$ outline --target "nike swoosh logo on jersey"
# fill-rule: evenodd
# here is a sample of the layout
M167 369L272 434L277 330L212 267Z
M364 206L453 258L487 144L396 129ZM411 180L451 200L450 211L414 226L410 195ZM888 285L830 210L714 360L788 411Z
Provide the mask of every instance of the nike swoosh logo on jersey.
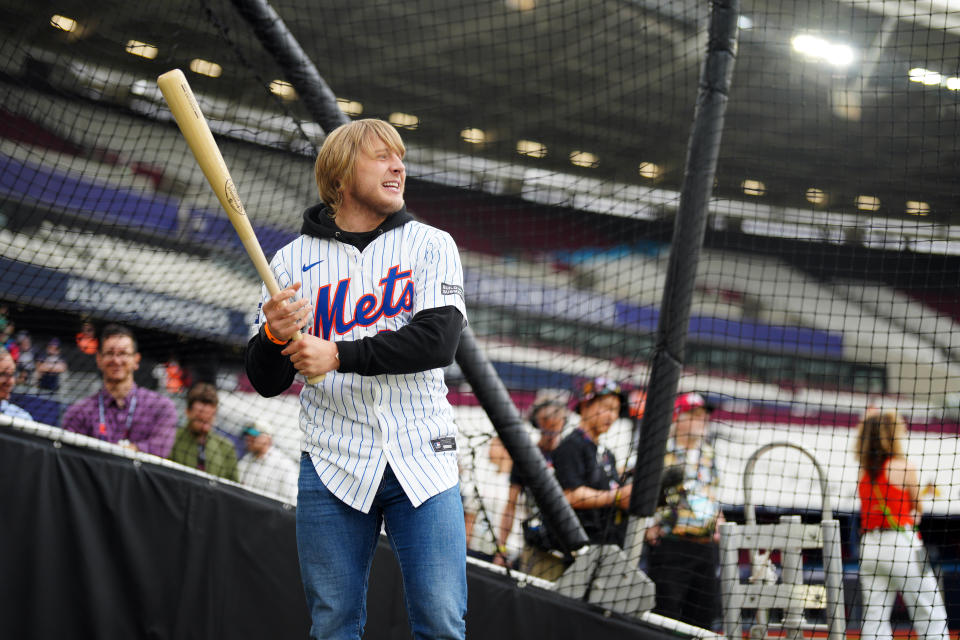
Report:
M302 266L302 272L306 272L313 267L325 261L323 260L319 260L315 262L310 264L306 264Z

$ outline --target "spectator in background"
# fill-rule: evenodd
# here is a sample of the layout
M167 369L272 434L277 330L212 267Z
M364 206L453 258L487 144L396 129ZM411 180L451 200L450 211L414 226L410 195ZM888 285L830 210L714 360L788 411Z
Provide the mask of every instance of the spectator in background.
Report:
M184 391L187 387L187 374L181 366L178 359L171 357L167 362L162 365L164 368L165 388L168 393L172 395L178 395Z
M45 348L45 352L38 361L36 367L36 382L39 389L53 393L59 391L63 375L67 370L67 363L62 357L60 349L61 343L59 339L55 337L50 339Z
M4 303L5 304L0 304L0 334L3 334L7 327L10 323L9 314L9 305Z
M632 486L619 484L615 456L598 442L600 436L607 432L620 415L624 405L624 398L618 383L604 378L597 378L584 383L580 388L577 410L580 416L580 425L562 440L553 453L554 468L557 479L568 501L576 512L591 543L623 545L626 531L625 511L629 505Z
M99 344L95 331L94 326L91 322L83 322L81 329L75 336L75 341L78 348L81 352L90 355L96 354L98 350Z
M192 386L187 395L186 424L177 431L170 457L175 462L233 481L238 481L237 461L235 447L228 439L214 431L214 425L219 403L217 391L212 384L201 382Z
M246 452L238 464L239 481L243 484L279 497L289 504L296 505L299 469L297 463L273 446L272 433L264 423L253 423L245 427L242 433Z
M895 411L869 410L859 425L855 452L859 460L861 472L858 487L861 509L860 581L863 600L863 623L860 637L864 640L892 640L890 617L898 592L909 611L917 637L927 640L950 640L947 615L937 579L928 562L925 548L915 529L921 516L920 485L916 467L905 457L903 442L906 436L906 424Z
M553 470L553 454L567 420L567 408L557 399L548 399L533 405L529 415L530 422L539 432L538 448L546 463L548 469ZM514 525L517 503L526 486L526 482L515 465L510 472L510 487L506 505L501 518L498 537L498 554L495 561L499 564L505 563L507 550L507 541ZM549 552L526 542L517 569L533 575L538 575L536 567L545 559L543 555ZM528 506L533 504L532 496L527 494Z
M16 366L12 358L5 348L0 347L0 415L29 420L33 420L32 416L25 410L9 401L9 399L16 381Z
M9 322L0 332L0 346L6 349L6 350L14 361L16 363L19 358L19 347L14 336L15 328L14 322Z
M676 397L671 437L667 444L659 505L652 526L647 529L645 536L649 551L649 576L656 585L656 604L655 613L710 630L719 611L718 578L719 554L717 525L724 520L715 492L719 479L714 450L706 439L709 417L712 408L699 393L683 393Z
M505 504L509 489L509 476L512 466L512 460L499 437L492 437L485 445L477 446L468 445L461 450L461 481L460 488L463 501L465 530L468 549L468 555L487 561L493 561L499 551L493 521Z
M111 324L104 327L96 356L97 365L102 374L103 388L95 394L79 401L66 410L61 425L67 430L126 446L134 450L165 457L169 454L175 433L177 416L176 408L169 398L134 384L134 373L139 367L141 358L133 332L122 325Z
M22 330L16 333L15 339L19 350L19 356L16 361L17 375L17 384L32 385L35 380L36 364L37 358L33 348L31 334L27 331Z

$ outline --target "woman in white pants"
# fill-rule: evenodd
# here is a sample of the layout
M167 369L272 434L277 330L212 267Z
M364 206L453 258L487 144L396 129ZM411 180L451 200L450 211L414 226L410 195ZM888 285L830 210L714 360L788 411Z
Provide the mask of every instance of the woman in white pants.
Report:
M919 484L916 468L905 458L902 444L906 433L905 422L893 411L870 411L861 422L857 439L857 452L861 469L858 491L861 502L860 580L863 604L863 624L861 634L862 640L891 640L892 632L889 619L898 592L908 608L918 638L932 640L950 640L946 612L937 579L927 560L925 549L915 529L920 517Z

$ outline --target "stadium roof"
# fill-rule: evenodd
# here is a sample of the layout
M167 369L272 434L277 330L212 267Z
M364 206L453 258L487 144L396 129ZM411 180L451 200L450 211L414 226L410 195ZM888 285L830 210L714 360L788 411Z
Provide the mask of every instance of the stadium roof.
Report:
M411 145L440 149L538 168L675 191L679 189L704 51L708 3L700 0L492 0L488 2L343 0L313 3L278 0L273 3L336 94L368 114L416 125L404 133ZM892 1L870 0L743 0L739 50L717 178L717 195L742 201L748 185L770 206L950 224L957 216L957 129L960 100L960 6L945 0ZM307 119L301 104L272 97L264 87L284 76L231 6L163 0L152 3L63 1L55 9L83 27L78 34L51 27L51 4L0 0L0 30L6 43L27 37L36 51L68 53L93 71L122 71L127 86L198 58L222 65L219 78L191 75L195 90L259 108L282 110ZM54 74L19 60L7 60L5 72ZM157 48L152 59L130 54L131 41ZM856 208L860 196L877 199L875 212ZM522 157L516 149L521 140L543 145ZM792 40L800 34L813 38L813 49L800 47ZM825 201L811 205L809 189L820 189ZM98 98L117 98L105 89Z

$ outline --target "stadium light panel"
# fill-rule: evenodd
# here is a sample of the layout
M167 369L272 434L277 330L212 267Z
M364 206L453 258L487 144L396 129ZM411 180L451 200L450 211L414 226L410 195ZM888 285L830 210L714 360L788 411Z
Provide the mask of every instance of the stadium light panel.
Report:
M811 58L816 59L837 67L845 67L852 63L855 57L854 49L848 45L831 43L822 38L808 34L803 34L792 37L791 43L794 50Z
M927 85L935 85L940 84L944 77L938 72L928 69L920 67L910 69L909 74L909 78L911 82L915 82Z
M948 90L955 91L960 91L960 77L949 77L945 82L945 86Z
M819 188L811 187L806 190L805 195L806 200L811 203L818 206L826 204L827 200L827 195L825 191Z
M59 14L55 14L50 18L50 23L53 27L66 32L72 33L78 30L79 26L76 20Z
M481 144L486 142L486 134L482 129L476 128L465 128L460 133L460 137L466 142L472 144Z
M158 48L153 45L136 40L131 39L126 43L125 51L130 54L148 59L155 59L158 54Z
M219 77L222 73L222 67L217 63L198 58L195 58L189 62L189 69L193 72L199 75L204 75L213 78Z
M389 115L388 120L391 124L398 128L413 130L417 128L419 124L419 118L415 115L399 112L394 112Z
M544 158L547 154L547 146L539 142L528 140L519 140L516 147L518 154L535 158Z
M662 173L662 170L660 166L652 162L641 162L638 167L638 173L641 177L649 179L658 179Z
M738 18L738 25L739 29L743 30L747 30L752 29L753 25L752 19L748 16L744 15L740 15Z
M858 210L874 212L880 208L880 199L874 196L860 195L856 199L856 206Z
M337 98L337 103L342 112L350 116L360 116L363 112L363 106L360 102L342 98Z
M751 196L763 196L766 192L766 188L764 183L758 180L750 179L746 179L742 181L741 186L744 194Z
M595 154L585 151L575 150L570 153L569 158L571 163L576 166L590 168L595 168L599 163L599 159Z
M928 203L921 201L906 201L906 212L908 215L921 216L929 215L930 211L930 206Z
M289 101L297 98L297 94L292 84L286 81L278 79L275 79L270 83L269 88L271 92L281 98L281 99Z
M523 12L530 11L536 8L536 0L504 0L505 6L510 9Z

